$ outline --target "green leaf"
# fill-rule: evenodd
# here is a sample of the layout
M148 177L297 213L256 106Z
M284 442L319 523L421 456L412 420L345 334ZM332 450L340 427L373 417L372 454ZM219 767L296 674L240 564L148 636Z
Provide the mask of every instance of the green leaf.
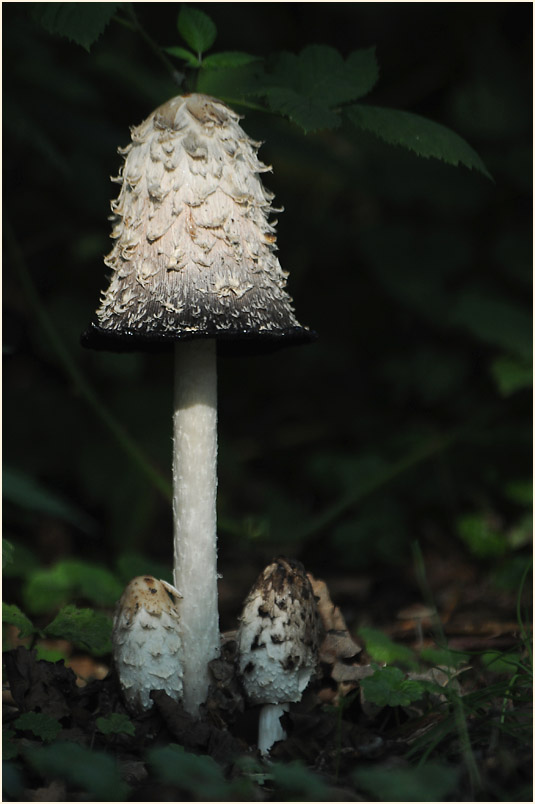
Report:
M393 642L387 635L375 629L368 627L361 627L358 632L359 636L364 640L367 652L374 661L383 662L387 664L400 663L411 668L416 668L418 664L413 652L407 647Z
M407 706L411 703L421 699L425 693L425 685L417 681L407 680L404 673L398 667L385 667L377 669L372 676L362 679L361 686L367 700L381 707L388 706L392 707L399 706Z
M412 768L380 767L361 768L354 772L353 777L357 785L369 793L376 799L380 801L442 801L449 800L456 787L459 773L457 768L436 763L429 762L424 765Z
M503 356L495 360L491 365L491 373L502 396L507 397L516 392L533 386L533 374L532 365L526 362L521 361L512 357Z
M114 15L120 3L97 2L93 3L75 3L69 2L63 3L56 2L52 3L33 3L32 14L35 20L43 26L49 33L62 36L80 45L89 51L91 46L100 36Z
M181 8L178 16L177 25L179 32L190 47L194 50L196 54L201 54L212 46L217 36L217 30L215 25L208 15L198 9L183 5Z
M70 742L59 741L52 745L40 749L28 750L25 754L28 763L44 777L63 779L89 795L91 800L104 801L124 801L127 795L128 787L121 779L115 760L110 756Z
M531 509L533 501L533 486L532 482L529 478L528 480L520 480L510 481L505 488L505 493L508 499L512 501L528 507Z
M266 77L266 86L259 89L259 93L267 98L271 110L283 114L307 131L337 127L341 121L339 115L333 108L339 104L360 98L372 89L378 77L378 68L374 49L355 51L345 61L339 52L331 47L320 45L310 45L302 50L299 55L283 52L277 55L271 70Z
M203 59L201 65L203 69L211 69L232 68L241 67L261 60L261 57L237 51L227 51L209 55Z
M512 675L517 672L521 664L521 656L518 654L508 654L501 651L489 651L481 655L481 660L487 669L498 674L505 674Z
M56 663L60 661L66 660L68 657L64 651L53 649L46 648L39 644L37 644L36 649L36 658L39 662L39 660L47 661L51 663Z
M228 800L228 785L220 767L211 757L196 755L185 751L182 746L170 744L164 747L152 749L148 753L148 760L159 780L166 784L174 785L186 793L190 793L199 801L209 801Z
M23 588L23 596L26 608L33 613L49 612L66 602L73 597L81 597L97 605L108 606L113 606L122 593L122 585L108 569L82 561L70 560L60 562L53 567L45 569L38 569L30 573Z
M372 89L378 78L378 68L374 48L352 52L346 62L336 49L322 45L308 45L297 55L285 52L280 53L275 60L273 69L270 75L273 86L293 88L299 95L315 100L326 108L331 108L339 104L360 98Z
M92 532L95 526L94 521L82 511L65 500L25 473L12 467L6 466L3 471L3 495L4 499L25 509L42 513L62 519L74 525L87 533Z
M267 89L265 93L271 110L286 116L293 122L300 126L306 133L319 130L336 128L341 122L338 114L313 97L302 95L290 88L276 87Z
M491 176L478 154L456 133L442 125L406 111L369 106L356 105L344 109L349 119L357 127L375 134L389 144L402 146L425 158L436 158L454 166L462 164L469 168L478 170L491 180Z
M467 514L458 519L457 526L457 532L472 554L483 559L500 557L507 553L509 548L507 540L505 535L496 529L484 514Z
M114 713L106 717L100 717L96 719L97 728L105 735L120 734L126 734L131 736L135 736L135 726L127 715L118 713Z
M532 358L532 326L531 315L520 305L510 300L488 292L482 292L476 288L468 289L461 294L451 312L451 324L468 330L474 336L485 343L499 347L519 358L521 362L531 364Z
M420 658L429 663L435 666L439 666L457 668L468 661L470 655L468 654L446 648L436 648L430 647L428 648L422 648L420 652Z
M2 564L4 568L8 564L12 564L13 562L14 545L6 539L2 537Z
M30 636L37 631L37 630L23 612L14 604L7 604L3 602L2 605L2 622L14 626L19 629L20 635L23 638Z
M164 48L165 52L171 55L186 61L190 66L196 68L200 67L201 62L199 60L192 52L184 48L177 46L173 46Z
M331 800L330 791L317 775L313 773L299 761L293 761L288 763L274 763L271 768L273 781L278 794L276 799L286 801L318 801Z
M111 640L112 620L106 616L89 609L79 609L75 606L69 605L61 610L55 618L45 629L45 633L49 636L65 639L78 647L88 651L97 657L111 652Z
M39 738L44 742L50 742L54 741L62 730L62 725L54 718L44 713L28 712L15 719L13 726L22 731L29 731Z

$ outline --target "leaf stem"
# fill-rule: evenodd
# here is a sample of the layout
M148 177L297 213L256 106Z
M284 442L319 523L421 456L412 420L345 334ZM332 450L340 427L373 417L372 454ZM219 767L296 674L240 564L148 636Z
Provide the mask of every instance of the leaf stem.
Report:
M28 269L22 252L10 222L6 219L4 223L4 231L10 256L16 269L21 285L43 331L47 337L58 361L78 392L85 400L97 416L109 430L115 439L131 460L161 494L169 501L173 495L170 482L153 466L148 458L105 405L78 367L64 344L47 311L40 299Z
M122 24L131 25L131 29L139 33L146 43L163 65L171 77L174 82L181 86L184 80L184 74L177 70L174 65L166 55L162 49L152 38L147 32L139 21L132 3L127 3L126 8L129 17L128 21L123 18L119 20Z

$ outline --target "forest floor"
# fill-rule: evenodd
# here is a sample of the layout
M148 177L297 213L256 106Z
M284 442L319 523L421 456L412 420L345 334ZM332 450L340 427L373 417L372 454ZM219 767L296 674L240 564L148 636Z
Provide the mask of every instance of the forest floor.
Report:
M163 692L153 692L154 710L135 718L124 707L115 675L106 662L75 651L67 662L38 661L35 650L21 644L4 654L4 759L10 760L4 773L4 800L29 801L127 800L132 801L322 801L531 801L532 748L531 743L531 627L523 623L517 594L496 591L480 567L426 556L427 581L434 600L419 600L411 579L403 575L374 584L367 578L333 576L315 586L326 636L321 649L321 675L283 719L288 737L275 745L267 761L255 749L258 708L247 706L235 672L233 632L225 635L221 658L212 664L214 683L201 720L195 720ZM224 599L233 607L232 577Z

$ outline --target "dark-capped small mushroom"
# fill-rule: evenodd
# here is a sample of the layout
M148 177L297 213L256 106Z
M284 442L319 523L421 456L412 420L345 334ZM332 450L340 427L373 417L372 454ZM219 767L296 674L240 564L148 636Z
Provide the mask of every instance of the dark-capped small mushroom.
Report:
M183 691L182 644L179 632L179 601L182 596L173 586L166 582L147 575L134 578L125 589L116 609L112 634L113 657L121 688L128 707L134 712L139 713L150 709L153 705L150 695L151 690L163 690L175 700L181 699Z
M262 754L267 754L275 742L284 739L286 735L280 721L282 714L289 709L289 704L300 700L304 691L315 674L319 660L320 625L315 598L309 581L302 566L298 562L279 557L261 573L245 601L237 637L240 675L249 703L262 705L259 718L258 747Z
M249 138L238 123L239 115L219 100L201 94L188 94L168 100L132 131L132 142L122 151L126 161L116 180L121 186L119 197L112 204L115 246L105 262L113 272L94 321L82 336L83 346L114 351L174 349L175 353L173 486L174 538L174 583L185 595L181 610L181 633L184 644L184 706L194 715L207 696L209 681L208 665L219 653L216 558L217 418L216 350L226 353L259 352L312 340L315 334L298 323L285 287L287 276L276 257L275 224L270 221L272 194L264 188L259 174L269 169L256 157L259 144Z

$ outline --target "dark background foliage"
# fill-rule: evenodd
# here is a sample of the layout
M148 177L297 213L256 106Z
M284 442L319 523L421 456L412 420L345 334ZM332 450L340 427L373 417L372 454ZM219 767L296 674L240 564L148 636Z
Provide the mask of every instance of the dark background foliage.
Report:
M363 578L378 622L415 597L410 545L418 541L426 557L478 563L497 589L515 587L530 549L531 385L531 4L514 3L311 3L200 4L217 24L219 49L244 50L262 56L281 49L297 52L308 43L330 44L346 56L354 49L376 46L382 76L369 102L413 111L453 128L477 150L494 179L418 157L348 127L306 135L286 120L245 109L244 129L264 143L259 156L274 169L264 180L285 210L278 225L279 254L299 320L319 332L317 343L266 357L220 361L219 545L223 627L233 627L239 604L260 568L277 552L301 559L309 570L323 578L352 578L347 597L355 605ZM120 584L141 571L169 575L172 556L170 502L133 463L64 368L40 321L23 278L26 269L68 355L155 467L170 481L172 357L91 353L80 348L79 335L92 317L107 273L101 258L110 250L107 216L120 160L115 149L128 143L128 126L141 122L159 103L180 92L141 37L112 21L90 52L46 32L31 19L31 4L4 4L4 224L8 242L4 265L4 389L5 535L16 547L7 587L9 601L27 605L36 572L69 557L111 569ZM149 34L161 45L176 44L177 3L136 3L136 13ZM73 592L60 585L33 610L47 616ZM100 602L81 585L75 595L82 602Z

